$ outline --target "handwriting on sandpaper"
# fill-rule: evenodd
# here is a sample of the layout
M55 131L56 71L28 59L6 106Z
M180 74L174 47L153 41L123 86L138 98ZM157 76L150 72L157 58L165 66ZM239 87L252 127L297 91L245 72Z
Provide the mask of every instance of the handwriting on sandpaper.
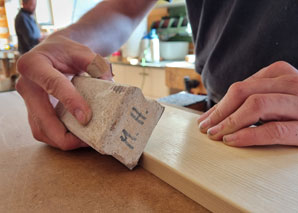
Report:
M122 130L122 135L120 137L121 141L125 143L130 149L134 149L134 146L130 143L135 141L138 139L136 138L139 134L138 132L134 138L126 129L124 129ZM132 107L132 110L130 114L131 117L140 124L143 125L146 119L146 117L134 107ZM148 114L148 110L146 110L145 114Z
M121 141L125 143L130 149L134 149L134 147L128 142L128 138L129 139L133 141L136 141L136 138L131 136L127 131L128 130L124 129L122 131L122 135L120 137Z
M144 124L144 120L146 120L146 117L134 107L133 106L132 110L131 114L130 114L133 119L134 117L134 121L135 119L139 124L143 125ZM146 114L148 114L148 112L146 109Z

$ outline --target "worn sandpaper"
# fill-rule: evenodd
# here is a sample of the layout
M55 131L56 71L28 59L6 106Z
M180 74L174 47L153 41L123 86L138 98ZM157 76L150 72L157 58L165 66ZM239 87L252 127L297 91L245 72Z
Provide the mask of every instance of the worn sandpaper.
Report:
M94 78L78 76L73 78L72 82L76 88L88 103L92 110L93 114L90 122L85 126L81 125L64 107L60 102L56 108L58 115L67 128L75 135L102 154L112 155L131 170L136 166L141 155L153 130L164 111L164 107L154 100L149 100L145 98L139 88Z

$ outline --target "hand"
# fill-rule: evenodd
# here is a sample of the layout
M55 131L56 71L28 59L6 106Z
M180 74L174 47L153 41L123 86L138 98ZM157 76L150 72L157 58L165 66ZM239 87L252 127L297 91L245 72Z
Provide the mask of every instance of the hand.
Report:
M220 102L204 114L198 119L200 129L203 133L207 133L209 138L216 140L222 140L225 144L233 146L272 145L270 144L298 145L298 70L286 62L276 62L266 67L247 79L241 82L234 83ZM254 127L250 126L260 121L264 124Z
M76 90L72 84L64 74L69 74L74 75L86 71L87 67L94 58L97 55L87 47L73 41L62 36L56 36L51 36L29 52L23 55L18 61L17 66L21 76L17 83L16 88L23 98L26 104L28 113L28 118L34 138L55 147L65 150L74 149L87 146L87 145L68 131L58 118L54 109L49 100L49 94L53 96L63 103L66 109L70 111L82 125L86 125L91 118L92 114L91 109L81 95Z

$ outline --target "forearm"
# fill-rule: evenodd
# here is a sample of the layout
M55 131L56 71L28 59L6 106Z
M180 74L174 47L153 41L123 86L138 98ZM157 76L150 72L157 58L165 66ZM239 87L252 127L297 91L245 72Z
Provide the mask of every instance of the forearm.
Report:
M52 36L62 35L87 46L96 52L104 56L106 56L118 49L128 38L131 33L150 9L152 8L156 1L157 0L105 0L100 3L94 8L86 14L77 22L64 29L57 32Z

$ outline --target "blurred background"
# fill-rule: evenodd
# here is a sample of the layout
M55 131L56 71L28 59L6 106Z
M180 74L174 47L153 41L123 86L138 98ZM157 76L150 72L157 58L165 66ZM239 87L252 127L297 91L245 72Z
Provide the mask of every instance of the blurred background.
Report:
M196 94L207 94L200 77L194 70L194 58L191 28L188 22L185 4L185 0L174 0L170 3L163 1L158 1L155 6L139 25L125 44L117 51L110 56L109 59L113 65L113 70L116 82L140 87L145 95L154 98L160 98L183 91ZM14 24L15 18L21 7L21 0L0 0L0 91L14 90L15 81L18 77L18 73L16 69L16 62L20 54L18 51L18 41ZM57 30L65 27L75 22L85 13L102 0L37 0L37 7L33 15L40 29L41 33L48 35Z

